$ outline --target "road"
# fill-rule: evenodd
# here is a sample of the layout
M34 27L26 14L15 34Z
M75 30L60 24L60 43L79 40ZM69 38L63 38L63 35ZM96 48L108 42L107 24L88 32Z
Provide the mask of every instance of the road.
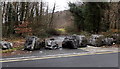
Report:
M3 67L118 67L118 53L111 53L107 54L95 54L80 56L65 57L57 58L58 57L54 58L42 59L34 60L22 61L10 62L6 62L2 63Z

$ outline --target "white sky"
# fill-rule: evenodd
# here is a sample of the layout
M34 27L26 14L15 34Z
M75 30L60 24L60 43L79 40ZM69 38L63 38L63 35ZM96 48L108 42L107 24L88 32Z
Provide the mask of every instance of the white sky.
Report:
M93 2L91 1L96 2L109 2L109 0L5 0L0 0L0 2L4 2L5 1L10 2L14 1L15 3L16 1L23 2L36 2L34 1L38 2L41 1L48 2L49 6L49 9L53 10L52 9L55 2L56 4L56 10L54 11L60 11L65 10L69 8L67 3L70 2L82 2L80 1L89 2ZM111 1L116 2L120 1L120 0L110 0Z
M54 3L56 3L56 7L55 11L60 11L65 10L69 8L68 6L68 2L74 2L79 1L80 2L82 0L0 0L2 2L42 2L40 1L47 2L49 5L49 9L52 10Z
M43 1L48 2L50 10L51 8L51 11L55 2L56 4L56 10L54 11L60 11L65 10L69 8L68 6L68 2L72 2L81 1L79 0L45 0Z

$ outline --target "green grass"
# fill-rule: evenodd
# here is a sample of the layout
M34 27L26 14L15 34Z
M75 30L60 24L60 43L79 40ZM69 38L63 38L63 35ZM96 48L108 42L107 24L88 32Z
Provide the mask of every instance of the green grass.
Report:
M5 50L1 50L0 53L6 53L13 52L14 51L23 49L23 46L15 48Z

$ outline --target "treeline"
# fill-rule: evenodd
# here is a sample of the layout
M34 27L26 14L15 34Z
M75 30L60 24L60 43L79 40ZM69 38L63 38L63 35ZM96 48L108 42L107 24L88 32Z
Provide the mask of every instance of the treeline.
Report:
M70 11L73 15L74 18L74 22L79 32L80 31L86 31L90 33L95 33L104 32L111 31L120 32L120 2L115 2L111 3L105 2L84 2L86 3L82 2L84 3L69 3Z
M23 36L34 35L39 37L40 36L46 37L47 36L52 35L53 31L54 33L55 31L53 27L53 14L55 10L56 5L54 3L54 6L52 10L53 11L49 11L49 7L47 3L41 2L1 2L2 8L2 12L3 16L2 14L3 20L2 18L3 24L2 22L3 26L2 24L3 29L2 33L3 37L8 37L19 36ZM33 28L31 29L33 30L29 32L25 32L24 30L20 33L16 33L16 29L15 31L16 28L21 29ZM19 27L20 24L22 26L22 24L27 26L24 27ZM27 23L29 24L24 24Z

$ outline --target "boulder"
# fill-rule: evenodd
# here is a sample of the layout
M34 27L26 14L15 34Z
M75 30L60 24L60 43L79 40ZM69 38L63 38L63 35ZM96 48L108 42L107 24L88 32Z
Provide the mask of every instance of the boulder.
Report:
M120 44L120 34L114 34L112 35L113 41L114 43L119 44Z
M71 35L73 36L69 36L64 39L62 43L62 47L65 48L77 49L79 46L79 37L75 35Z
M58 42L57 44L57 40L56 42L54 38L51 38L45 41L45 48L48 49L55 50L53 49L58 49L59 47Z
M88 43L88 44L94 46L99 47L103 45L103 40L104 36L102 35L93 35L89 38Z
M35 36L29 36L31 37L27 37L26 40L25 44L24 45L24 49L27 50L36 50L41 48L39 40L39 38Z
M86 47L88 43L88 42L87 38L83 35L79 35L79 47Z
M2 50L11 49L13 47L13 43L5 41L0 41L0 47Z
M103 39L103 44L106 45L111 46L113 43L113 38L110 38L108 37Z

